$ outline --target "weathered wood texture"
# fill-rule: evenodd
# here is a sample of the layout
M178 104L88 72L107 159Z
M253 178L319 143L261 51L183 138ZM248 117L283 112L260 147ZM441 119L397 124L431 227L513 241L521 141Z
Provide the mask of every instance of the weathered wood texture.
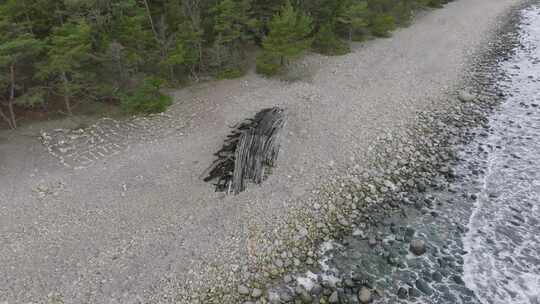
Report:
M206 177L203 179L208 182L213 182L216 187L216 191L220 191L237 194L245 190L248 183L260 184L266 176L269 168L274 167L280 148L280 132L286 124L286 115L284 110L277 107L262 110L256 114L254 118L248 120L236 126L234 131L228 136L221 150L214 154L218 158L205 173Z

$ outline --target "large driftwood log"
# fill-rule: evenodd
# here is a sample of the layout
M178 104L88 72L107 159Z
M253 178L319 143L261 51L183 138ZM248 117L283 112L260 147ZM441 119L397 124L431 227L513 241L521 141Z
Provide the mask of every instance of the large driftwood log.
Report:
M206 172L204 180L208 182L213 182L216 187L216 191L220 191L237 194L245 190L249 182L260 184L265 178L267 173L267 169L274 166L280 149L280 132L283 128L286 122L286 115L284 110L277 107L262 110L256 114L254 118L248 120L236 126L234 131L228 136L222 148L214 155L218 158Z

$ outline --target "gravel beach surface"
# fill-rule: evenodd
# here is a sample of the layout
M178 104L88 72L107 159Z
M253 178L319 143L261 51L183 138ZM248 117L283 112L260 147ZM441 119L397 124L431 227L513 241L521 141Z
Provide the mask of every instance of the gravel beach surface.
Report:
M486 49L506 15L519 0L460 0L448 4L445 8L421 14L411 27L396 31L392 37L354 45L352 54L331 58L311 54L297 65L293 81L268 80L252 75L236 80L208 83L175 92L176 103L163 115L123 122L104 120L76 131L46 129L42 134L31 127L12 133L0 132L0 302L17 303L230 303L262 297L267 287L251 285L286 275L287 269L301 269L313 263L318 254L312 248L319 239L313 231L333 232L329 221L351 228L346 219L338 217L341 211L353 209L352 205L332 203L326 196L340 179L369 176L379 168L381 149L391 151L396 144L409 138L421 111L443 110L470 99L469 93L461 90L477 54ZM289 119L277 166L262 186L252 186L236 197L218 193L200 178L233 125L266 107L279 106L287 109ZM390 181L379 181L385 191L396 186ZM369 298L372 291L364 289L358 297ZM397 156L382 161L400 163ZM416 244L414 251L423 252L422 244ZM364 217L370 210L353 213ZM329 299L340 297L330 293Z

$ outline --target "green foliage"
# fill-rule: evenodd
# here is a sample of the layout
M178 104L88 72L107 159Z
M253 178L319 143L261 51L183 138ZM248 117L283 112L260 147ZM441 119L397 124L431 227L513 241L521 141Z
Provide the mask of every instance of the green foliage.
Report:
M368 5L367 1L361 0L352 0L345 6L338 13L337 21L338 25L344 28L349 41L352 41L355 34L361 33L366 31L369 24L368 16L369 17Z
M370 18L369 29L374 36L381 37L387 37L391 34L389 33L396 28L395 22L395 18L393 16L385 14L376 14Z
M39 78L50 81L55 93L62 95L64 99L64 103L68 114L72 115L72 98L80 93L85 89L85 85L90 82L92 75L88 66L89 54L91 47L90 27L83 19L76 22L65 23L61 26L54 28L47 45L47 60L40 66Z
M21 106L33 108L35 107L44 105L46 100L45 99L46 92L43 89L39 88L32 88L23 94L19 96L15 99L15 104L19 106Z
M279 58L279 64L277 69L288 64L289 60L293 59L301 55L304 51L308 49L312 42L312 39L308 37L312 30L312 19L305 15L296 11L289 1L282 8L280 13L274 16L270 22L269 27L270 31L263 41L263 51L260 56L264 56L258 62L265 66L262 70L273 71L275 68L267 66L274 64L274 58Z
M332 25L326 24L321 27L314 40L313 45L314 50L322 54L327 55L342 55L350 52L350 48L348 44L344 42L336 35Z
M413 9L410 1L399 1L395 6L392 11L392 13L395 19L396 24L400 26L408 26L412 17Z
M256 63L256 72L263 75L268 76L273 76L279 73L281 67L280 58L272 53L263 51L257 56Z
M349 0L312 0L303 2L301 8L308 14L313 17L313 22L316 28L317 28L325 24L329 24L334 25L339 15L349 4Z
M0 74L0 100L5 99L1 96L7 96L5 103L7 104L9 115L5 114L2 109L3 104L0 102L0 117L7 122L11 128L17 128L17 121L14 109L14 105L28 106L33 104L32 100L27 98L20 98L19 95L26 94L21 89L21 82L26 77L32 76L32 74L28 75L18 73L20 65L28 69L28 64L34 61L34 57L38 55L42 49L42 43L29 33L21 26L9 21L7 16L0 16L0 55L0 69L7 72L4 74Z
M395 27L408 25L414 9L425 7L439 7L449 0L151 0L0 0L0 117L12 127L16 126L14 107L30 107L63 101L68 115L82 102L118 100L118 92L130 92L138 78L159 77L173 84L210 75L220 78L236 78L246 73L248 54L257 47L256 72L266 75L274 75L283 71L290 61L300 56L311 47L318 52L330 55L344 54L350 50L346 41L358 40L373 36L388 36ZM129 97L137 95L134 91Z
M213 30L215 38L212 50L213 59L211 65L219 71L218 75L222 77L227 77L228 74L231 78L235 74L241 74L242 67L242 63L245 57L242 46L248 39L247 28L253 27L254 21L248 17L249 3L245 0L221 0L211 11L214 15L214 23ZM237 71L232 74L231 71Z
M251 9L250 16L256 20L256 26L250 29L249 31L254 33L255 39L259 42L263 41L264 36L269 33L269 24L272 18L279 13L282 8L285 4L286 0L251 0Z
M434 8L438 8L442 7L443 3L445 3L444 1L440 0L423 0L422 3L423 4L428 7Z
M219 71L216 77L219 79L230 79L239 78L245 75L244 70L231 68L232 69L227 69Z
M141 86L140 86L132 92L124 96L121 101L121 105L124 111L131 114L142 113L148 114L153 113L159 113L165 111L172 103L172 98L169 96L161 93L160 90L163 83L159 78L149 77L144 80Z
M90 27L83 19L77 22L67 23L54 29L48 41L47 48L48 61L41 67L44 74L59 74L65 72L71 72L76 73L83 65L85 60L87 60L91 47Z

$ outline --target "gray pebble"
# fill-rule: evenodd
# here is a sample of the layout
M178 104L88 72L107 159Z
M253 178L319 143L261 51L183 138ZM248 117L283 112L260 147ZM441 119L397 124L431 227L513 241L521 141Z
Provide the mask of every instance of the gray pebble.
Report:
M412 240L410 244L410 251L416 255L419 256L425 253L427 249L426 250L426 245L424 241L419 239L414 239L416 240Z

